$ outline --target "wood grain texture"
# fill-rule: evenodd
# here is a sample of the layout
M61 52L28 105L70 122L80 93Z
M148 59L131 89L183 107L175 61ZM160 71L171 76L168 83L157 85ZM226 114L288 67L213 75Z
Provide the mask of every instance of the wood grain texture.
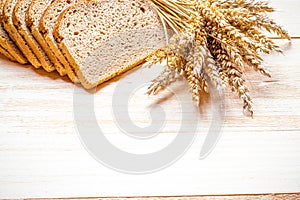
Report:
M72 198L75 199L83 199L92 200L96 199L109 200L150 200L148 199L155 200L241 200L239 199L246 200L254 200L258 199L269 200L297 200L300 198L300 194L299 193L295 193L293 194L270 194L250 195L229 195L209 196L208 195L202 196L197 195L193 196L185 196L179 197L181 196L159 197L152 196L150 197L126 197L128 198L122 197L112 197L92 198ZM56 199L59 200L64 200L63 198L61 199Z
M1 92L0 123L0 197L5 198L34 197L80 197L113 196L147 196L217 194L245 194L295 192L300 192L300 114L299 110L300 88L300 64L297 58L300 47L300 41L294 40L292 46L286 47L285 55L274 55L266 57L266 64L272 73L273 77L268 79L249 72L250 79L249 83L255 103L255 115L254 119L243 116L241 102L237 99L228 95L222 138L210 156L204 160L197 159L207 130L210 124L211 117L209 113L201 115L198 126L198 136L191 148L181 160L165 170L152 174L136 176L118 173L103 166L96 161L85 151L77 135L73 118L73 98L74 85L61 79L55 73L48 76L43 72L20 66L5 60L1 60L0 87ZM112 115L112 97L116 95L114 89L120 81L129 86L134 83L137 76L142 76L149 81L159 70L159 66L152 69L140 69L123 76L120 80L114 80L104 85L95 95L95 110L98 121L112 142L125 150L136 152L154 151L161 148L173 139L178 131L178 125L181 112L191 112L180 110L180 104L174 96L160 104L166 111L166 127L157 138L144 145L128 139L121 134ZM142 89L135 93L132 100L133 105L129 104L129 110L132 114L132 120L141 126L149 123L149 105L155 104L158 99L163 100L168 92L156 97L147 97ZM185 84L174 87L178 93L186 93L186 103L190 97Z
M282 25L285 29L289 31L290 35L299 37L300 35L300 31L299 26L300 28L300 23L298 19L299 18L299 14L300 2L296 0L290 0L286 1L278 0L269 0L271 6L272 5L276 10L276 12L271 15L276 21L277 22Z
M1 58L0 65L0 198L45 198L90 197L135 197L151 196L184 199L202 199L203 195L270 194L256 197L264 199L298 199L299 194L271 195L275 193L295 193L300 191L300 63L299 58L300 40L293 40L290 45L285 41L276 40L285 50L283 55L274 54L266 57L266 67L271 70L272 78L266 78L248 71L249 85L255 105L255 119L243 116L241 101L234 96L228 93L226 97L225 118L223 123L222 136L212 153L205 160L198 160L199 154L212 119L209 108L198 116L199 120L196 140L184 156L172 166L156 173L137 176L119 173L105 167L96 161L83 147L79 138L73 116L73 95L76 87L66 79L62 79L55 73L48 74L42 70L35 70L29 66L21 66ZM129 112L133 123L144 127L151 123L150 110L156 106L161 106L166 114L165 126L157 137L145 142L137 142L121 133L112 114L112 99L123 96L115 88L121 83L130 86L140 77L150 81L160 70L160 66L151 69L143 68L135 70L100 86L94 95L97 120L111 142L123 150L142 153L152 152L164 147L175 137L181 122L182 113L188 114L193 111L181 110L181 104L190 103L190 97L187 86L182 82L170 88L177 94L185 94L185 99L181 102L169 91L153 97L145 96L145 86L134 92L129 102ZM296 9L299 3L293 0L285 1L273 0L274 5L285 14L276 17L287 27L292 30L292 35L297 35L300 29ZM206 196L205 198L220 199L227 197Z

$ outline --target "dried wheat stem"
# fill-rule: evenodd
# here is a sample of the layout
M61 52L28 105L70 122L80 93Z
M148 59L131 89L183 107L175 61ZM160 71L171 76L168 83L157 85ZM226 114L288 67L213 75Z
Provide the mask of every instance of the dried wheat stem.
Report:
M243 101L245 110L252 116L253 114L253 104L245 83L245 67L250 67L269 77L270 75L264 67L261 53L269 53L273 51L281 52L280 48L269 38L262 32L265 30L273 32L283 38L291 39L287 32L266 14L275 10L266 3L254 0L185 0L149 0L153 5L159 16L166 32L168 25L176 34L171 37L167 46L150 55L147 60L149 64L160 63L166 59L166 66L162 72L152 83L148 91L151 94L156 93L170 84L175 81L177 77L182 76L187 80L194 100L199 103L203 92L209 92L212 86L216 87L222 90L223 85L227 85L233 89Z

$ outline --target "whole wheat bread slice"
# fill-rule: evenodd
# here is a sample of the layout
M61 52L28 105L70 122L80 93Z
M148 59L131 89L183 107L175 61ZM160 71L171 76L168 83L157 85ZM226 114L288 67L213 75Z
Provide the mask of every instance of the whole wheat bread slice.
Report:
M48 7L41 18L39 26L39 30L47 44L58 59L63 65L66 71L68 76L73 82L77 83L78 79L70 64L60 50L53 36L53 28L55 24L58 20L59 15L67 8L76 3L80 1L81 0L56 0Z
M36 68L42 67L41 66L41 64L30 48L28 44L25 42L24 38L20 35L18 31L14 25L12 17L14 10L18 0L6 0L3 10L3 25L5 29L9 34L9 35L14 42L16 43L19 48L23 53L31 64Z
M0 47L0 54L4 55L5 57L12 61L16 61L14 57L7 51L6 52L6 48L5 50L1 45Z
M27 63L27 59L25 58L23 54L11 39L8 35L4 29L2 25L0 25L0 43L3 49L9 53L14 59L10 59L10 60L19 62L21 64L25 64ZM7 56L6 56L6 57L10 58Z
M39 23L42 16L42 15L47 8L53 1L54 0L34 0L30 5L27 11L26 16L26 24L29 29L36 40L49 58L54 65L56 69L59 73L62 76L66 75L66 71L62 65L51 50L42 36L39 31Z
M27 60L23 54L11 39L8 35L4 28L2 24L3 14L3 10L5 2L5 0L1 0L0 3L0 43L2 47L5 51L9 53L9 55L13 57L15 59L11 59L11 60L19 62L21 64L26 64L27 62Z
M149 4L147 0L134 1L130 0L113 0L107 1L103 0L96 2L79 3L65 10L60 16L53 33L60 48L73 67L82 85L87 89L92 88L132 68L141 63L148 54L165 45L165 37L163 27L156 13Z
M18 0L17 4L16 5L12 14L13 23L22 37L23 37L29 46L40 62L42 66L47 72L51 72L55 70L55 68L53 64L40 46L34 38L31 33L29 29L27 28L25 18L26 20L26 14L27 10L32 2L32 0Z

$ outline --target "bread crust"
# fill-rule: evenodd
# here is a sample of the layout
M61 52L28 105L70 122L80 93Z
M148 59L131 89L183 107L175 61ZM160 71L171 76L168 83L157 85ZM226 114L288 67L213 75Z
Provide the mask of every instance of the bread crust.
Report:
M13 23L14 25L18 30L18 31L28 44L33 53L37 57L40 62L42 66L47 72L51 72L55 70L55 67L41 47L37 42L30 32L25 23L25 19L22 15L26 16L26 12L29 6L31 1L27 0L18 0L17 4L16 5L12 14Z
M45 40L49 46L53 51L55 55L64 66L67 74L71 81L75 83L79 83L80 82L78 78L73 70L73 64L68 61L67 60L65 56L61 50L62 49L59 49L58 45L54 40L53 42L52 36L47 33L43 35L43 36Z
M65 4L61 10L65 10L63 9L69 7L69 5L66 0L56 0L46 9L41 18L39 26L39 31L47 44L56 57L63 66L68 76L71 80L72 82L76 83L80 82L79 81L71 65L63 54L58 46L56 41L52 34L53 30L52 27L48 27L48 22L47 20L50 15L53 17L53 12L55 12L55 8L59 6L61 4ZM72 0L74 1L69 1L70 5L73 2L77 2L77 0Z
M9 33L9 35L11 38L23 53L27 58L30 63L36 68L40 68L41 66L41 64L28 45L25 41L23 37L21 36L16 28L13 23L12 18L12 14L16 4L17 4L17 0L7 0L4 6L3 13L3 26L5 30Z
M3 18L3 10L5 2L5 0L1 0L3 1L0 1L0 44L1 44L3 49L9 53L14 59L13 60L18 62L21 64L25 64L28 62L24 55L23 54L16 45L11 39L8 35L8 34L4 29L2 22Z
M4 30L4 29L1 24L0 27L0 42L2 46L14 59L11 59L11 60L19 62L21 64L26 64L28 62L24 55L23 54L15 44L10 38Z
M36 40L54 65L55 68L61 76L62 76L66 75L66 71L62 64L59 61L51 50L47 43L43 37L40 33L38 29L39 22L40 18L41 20L42 14L46 9L52 2L52 0L47 0L49 1L43 0L34 0L30 5L27 11L26 16L26 25L31 32L31 33ZM33 15L37 12L38 12L37 16Z
M7 51L1 46L0 47L0 54L4 55L5 57L12 61L16 61L14 57Z

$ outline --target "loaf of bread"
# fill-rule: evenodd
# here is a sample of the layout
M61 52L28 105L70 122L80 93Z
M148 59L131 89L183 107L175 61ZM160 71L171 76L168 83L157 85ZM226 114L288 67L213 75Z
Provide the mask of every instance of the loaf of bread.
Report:
M145 57L157 49L165 45L165 33L159 17L147 0L131 1L133 0L115 0L111 1L101 0L2 0L3 14L0 30L0 53L12 60L25 64L27 60L36 68L43 67L47 72L51 72L55 70L62 76L67 74L71 81L76 83L80 82L84 88L89 89L94 87L136 66L144 61Z

